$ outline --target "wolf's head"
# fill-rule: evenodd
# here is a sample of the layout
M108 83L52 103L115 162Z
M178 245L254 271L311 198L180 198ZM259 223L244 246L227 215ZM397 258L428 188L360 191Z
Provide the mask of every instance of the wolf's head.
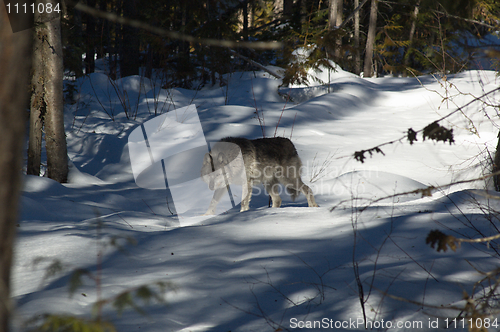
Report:
M204 182L208 184L210 190L216 190L227 186L231 184L236 184L241 185L246 182L246 177L245 168L242 155L239 147L235 143L219 142L214 147L211 152L205 154L201 171L201 176Z

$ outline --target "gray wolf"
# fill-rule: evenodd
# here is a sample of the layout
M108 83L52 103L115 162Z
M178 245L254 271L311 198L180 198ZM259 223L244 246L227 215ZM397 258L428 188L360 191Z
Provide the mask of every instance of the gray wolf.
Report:
M252 140L243 138L227 137L214 145L210 152L205 154L200 177L208 184L210 190L215 190L213 197L206 214L214 214L217 204L228 189L228 184L235 184L242 185L243 189L240 213L248 210L252 194L252 187L257 184L262 183L271 197L273 207L280 207L282 202L279 192L279 184L283 185L290 194L293 200L302 192L306 196L309 207L318 207L315 201L312 190L302 182L300 173L302 164L295 147L289 139L281 137L256 139Z

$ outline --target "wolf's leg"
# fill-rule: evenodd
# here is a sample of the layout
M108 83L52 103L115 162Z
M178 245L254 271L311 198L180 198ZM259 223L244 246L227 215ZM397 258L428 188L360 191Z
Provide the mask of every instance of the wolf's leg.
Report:
M294 165L289 167L288 167L286 172L279 180L287 189L290 193L294 201L301 191L305 195L308 202L308 207L319 207L315 200L312 190L306 185L303 182L300 175L301 167L301 163L299 159L295 159L293 162L289 162Z
M279 188L278 181L273 181L265 184L265 188L269 195L271 196L272 200L272 206L273 208L277 208L281 206L282 200L279 194Z
M279 186L277 183L273 185L271 189L271 196L273 205L271 206L274 208L278 208L281 206L282 200L279 194Z
M301 181L300 182L300 189L302 193L306 196L308 202L308 206L311 207L318 207L318 205L315 201L315 199L312 190L306 185Z
M301 191L305 195L308 202L308 207L319 207L315 200L312 190L306 185L302 182L301 178L296 178L292 179L288 178L282 178L280 182L285 185L288 190L292 196L293 201L299 194Z
M247 195L242 199L241 203L241 207L240 212L243 212L249 210L249 205L251 198L253 186L252 181L247 181L247 186L246 191ZM243 192L242 195L246 194L245 193L245 191L243 188Z
M227 189L227 187L222 187L224 188L216 189L215 191L212 199L210 203L209 207L207 211L204 215L214 215L216 210L216 207L219 202L224 194L226 193Z

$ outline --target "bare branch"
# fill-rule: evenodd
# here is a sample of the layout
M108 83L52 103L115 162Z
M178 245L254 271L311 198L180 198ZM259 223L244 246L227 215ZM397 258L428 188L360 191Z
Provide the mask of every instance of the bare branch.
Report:
M436 10L433 11L438 14L439 14L452 18L465 21L466 22L475 24L487 27L490 29L497 30L498 28L498 26L496 27L486 23L471 19L469 19L453 15L448 13L449 12L444 12Z
M493 173L489 174L479 177L472 179L452 182L439 186L429 186L425 188L421 188L410 191L403 192L390 195L378 198L374 200L370 201L370 203L360 208L360 211L364 211L375 203L379 202L383 200L414 194L420 194L424 197L432 196L432 192L445 189L450 187L454 185L461 184L470 183L478 181L485 180L496 175L500 174L500 171ZM344 203L352 199L347 199L340 202L336 205L331 208L330 211L331 212ZM490 195L489 198L493 198L500 199L500 197Z
M373 152L376 152L384 154L380 148L384 146L393 144L404 140L409 139L411 144L414 141L417 133L423 132L428 129L429 126L416 131L410 128L410 129L406 135L400 138L385 142L366 150L356 151L353 156L354 156L356 160L363 162L365 158L364 153L368 152L371 156ZM500 87L496 88L478 97L475 97L470 101L462 106L454 110L442 117L432 123L437 123L449 117L458 112L462 112L465 108L477 101L495 92L500 91Z
M100 18L113 22L126 25L154 33L158 35L167 37L173 39L213 46L232 48L236 48L269 49L283 48L283 43L274 41L270 42L252 42L240 41L222 40L206 38L199 38L174 31L170 31L162 28L156 27L138 20L126 18L110 12L106 12L90 7L79 2L75 5L75 9ZM67 1L71 4L75 3L71 1Z
M448 309L453 310L462 311L465 309L462 307L450 305L448 306L438 306L426 304L422 302L412 300L390 294L382 290L381 290L374 286L374 290L375 289L385 296L398 301L405 302L417 305L420 307L443 310L444 309Z
M342 29L350 20L354 18L354 16L364 5L368 0L364 0L360 5L356 7L352 13L336 28L338 29Z
M231 53L236 56L240 58L254 66L268 73L278 79L281 79L284 78L275 72L266 68L266 67L261 64L254 61L240 54L233 50L231 50Z

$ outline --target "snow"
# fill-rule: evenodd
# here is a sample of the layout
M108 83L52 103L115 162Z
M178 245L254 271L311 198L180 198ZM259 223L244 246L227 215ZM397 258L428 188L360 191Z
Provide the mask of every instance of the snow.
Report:
M483 194L490 184L480 181L445 187L427 198L418 193L396 194L483 176L487 171L487 159L497 146L498 116L493 107L474 103L440 123L454 130L455 145L419 139L412 145L402 139L409 127L418 130L486 92L499 87L495 71L470 71L446 77L395 78L391 77L363 79L338 69L334 72L317 74L324 81L330 79L330 86L320 85L279 88L281 82L263 71L226 74L227 86L206 87L198 91L159 88L162 83L133 75L114 82L100 72L76 81L78 96L65 110L68 151L71 162L69 184L59 184L45 177L24 176L13 278L13 297L17 305L14 324L18 331L27 319L47 312L89 317L99 292L102 298L110 298L128 289L161 280L176 286L164 293L167 304L153 303L143 305L146 316L130 310L120 316L109 306L104 306L104 318L113 322L119 331L226 331L325 330L364 330L364 324L353 324L363 317L353 266L355 262L364 293L366 315L375 329L383 330L381 322L405 323L394 331L434 331L431 321L442 327L446 318L457 318L458 312L446 309L438 310L426 306L464 305L463 291L472 294L474 284L483 277L476 271L490 271L497 266L498 256L485 244L463 244L457 251L437 252L424 242L429 231L436 229L458 237L477 237L496 234L485 207L498 211L500 203ZM262 187L255 188L249 211L240 214L239 207L184 228L176 217L171 195L165 190L141 188L134 183L128 139L132 131L155 116L195 104L207 142L230 136L253 138L279 136L291 137L305 166L303 179L312 189L320 208L309 208L303 194L294 202L284 194L282 208L270 208ZM72 297L67 290L72 271L78 267L102 275L101 288L88 277ZM362 163L353 159L353 153L393 140L397 142L381 147L385 155L375 153ZM44 277L50 262L59 260L65 269L53 276ZM425 304L419 305L390 298L395 296ZM488 102L498 104L499 93L489 96ZM119 245L108 245L112 239L117 239Z

